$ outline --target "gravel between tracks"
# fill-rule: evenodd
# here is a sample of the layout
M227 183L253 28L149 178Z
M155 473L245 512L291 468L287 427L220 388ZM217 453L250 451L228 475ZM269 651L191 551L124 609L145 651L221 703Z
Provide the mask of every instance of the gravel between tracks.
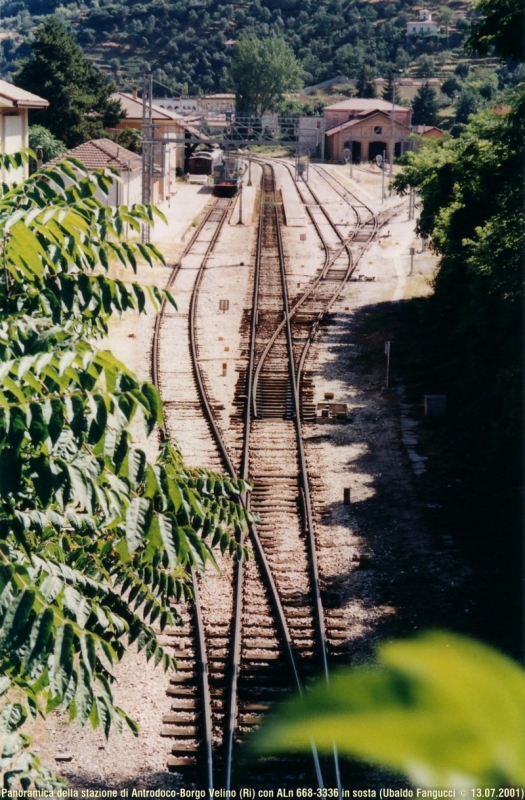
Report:
M351 420L347 425L306 425L303 430L315 510L320 569L325 586L338 592L344 609L348 633L347 652L350 660L362 660L379 639L395 632L400 606L409 596L397 593L398 580L410 583L419 563L432 564L427 558L429 549L414 485L416 479L403 446L397 399L381 393L383 377L369 368L363 340L355 330L366 311L374 305L427 291L434 264L428 253L417 257L415 274L407 280L409 247L414 244L413 223L404 222L406 211L388 226L391 236L375 241L357 271L376 280L349 283L335 309L330 326L323 327L306 364L314 379L316 401L322 399L325 391L333 391L336 399L350 404ZM143 733L138 741L128 734L105 741L101 733L76 728L58 715L34 724L33 733L41 760L66 778L71 787L164 787L176 785L178 779L164 771L170 744L160 738L161 717L168 709L165 693L169 678L132 652L117 669L116 700L138 720ZM216 255L203 281L199 321L200 357L206 369L206 378L214 403L222 405L221 426L230 430L230 415L236 372L246 354L241 353L239 328L244 306L251 300L247 269L239 265L250 261L254 238L254 226L225 226ZM150 377L149 357L154 317L151 313L141 318L130 315L112 325L108 346L144 379ZM284 229L284 240L290 274L302 285L323 264L323 252L310 222L305 227ZM354 182L352 188L379 211L376 175L369 182L363 170L361 186ZM139 280L165 285L167 268L139 268ZM230 298L230 311L223 314L218 309L219 298ZM351 487L351 506L342 503L344 487ZM180 240L168 243L172 254L183 247ZM56 755L69 753L71 761L56 763ZM173 363L177 364L177 348L185 343L173 342ZM222 363L227 363L227 377L222 377ZM148 446L150 455L156 450L154 440ZM254 164L254 183L260 177ZM278 170L278 179L284 182L283 170Z

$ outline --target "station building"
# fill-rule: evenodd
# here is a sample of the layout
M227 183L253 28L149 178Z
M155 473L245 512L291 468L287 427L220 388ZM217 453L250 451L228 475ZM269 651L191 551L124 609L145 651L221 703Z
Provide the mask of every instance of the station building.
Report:
M325 158L332 161L343 162L344 158L343 150L350 150L353 163L373 160L379 155L384 156L389 162L391 149L395 157L401 156L411 145L411 109L390 103L385 100L370 98L352 98L324 108L325 138Z

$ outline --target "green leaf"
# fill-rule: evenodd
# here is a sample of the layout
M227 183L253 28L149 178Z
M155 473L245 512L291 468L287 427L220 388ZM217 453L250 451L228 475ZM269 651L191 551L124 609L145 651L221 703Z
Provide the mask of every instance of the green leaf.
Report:
M320 751L330 753L336 743L339 753L372 761L403 772L415 785L435 787L524 785L525 779L525 739L524 734L525 674L516 664L482 644L450 634L430 633L413 640L385 645L379 648L378 666L341 671L308 693L305 700L296 700L282 710L277 719L262 728L256 739L256 748L263 752L310 748L313 739Z
M136 497L131 502L126 512L126 521L125 525L126 533L126 540L129 552L132 553L142 544L146 536L151 518L151 502L146 498L140 498Z
M141 387L141 390L143 394L147 399L150 409L150 416L146 421L148 433L152 431L156 422L159 426L163 423L162 402L158 390L153 385L145 382Z

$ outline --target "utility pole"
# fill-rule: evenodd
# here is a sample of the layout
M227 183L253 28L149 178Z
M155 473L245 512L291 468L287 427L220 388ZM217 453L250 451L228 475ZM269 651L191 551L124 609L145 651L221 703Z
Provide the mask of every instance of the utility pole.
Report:
M243 224L243 210L242 206L243 190L243 181L242 176L240 180L239 195L239 217L238 224L241 225Z
M251 151L249 152L248 161L248 179L247 186L251 187L252 185L251 175L252 157Z
M152 113L152 84L153 80L151 74L144 73L143 78L142 107L142 200L143 204L148 204L152 202L153 165L154 155ZM149 225L143 224L141 230L141 239L143 243L149 242L151 230Z
M386 369L386 383L383 391L390 391L390 365L392 345L394 343L390 340L385 342L385 354L387 358Z
M394 145L394 125L395 103L395 84L394 71L392 68L391 72L392 92L392 102L391 121L390 144L389 162L390 166L389 176L391 180L393 176ZM398 71L402 73L402 70Z
M412 221L415 217L415 202L416 188L411 186L409 192L409 215L408 219Z
M384 203L385 199L385 182L386 160L386 151L383 151L382 170L382 203Z

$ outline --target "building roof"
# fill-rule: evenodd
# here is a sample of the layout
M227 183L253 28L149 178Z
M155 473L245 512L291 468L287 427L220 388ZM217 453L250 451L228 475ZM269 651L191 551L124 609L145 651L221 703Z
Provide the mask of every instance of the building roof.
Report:
M49 105L49 101L3 80L0 80L0 105L9 105L20 108L47 108Z
M353 111L357 113L369 113L374 110L388 111L392 111L392 103L381 99L373 98L350 98L325 107L323 111ZM398 105L394 105L394 110L406 112L407 108Z
M341 131L354 127L356 127L373 118L373 117L382 116L389 125L391 122L391 116L387 114L383 111L378 109L375 109L365 115L361 115L331 128L326 131L326 136L330 136ZM394 125L400 127L407 128L408 126L394 119Z
M116 92L112 94L112 99L120 101L122 107L126 114L126 118L135 120L138 119L142 120L143 104L141 98L134 98L132 94L128 94L123 92ZM165 120L178 121L182 120L180 114L168 110L152 102L152 117L153 121Z
M415 127L415 132L419 135L423 135L428 132L432 130L438 131L444 135L444 131L440 128L437 126L421 125L419 125Z
M198 99L203 101L210 100L231 100L235 99L235 93L218 93L216 94L210 94Z
M142 167L142 157L107 138L102 138L83 143L68 151L64 155L51 160L49 164L55 163L66 157L73 157L77 159L90 171L102 168L111 167L123 172L132 172Z

